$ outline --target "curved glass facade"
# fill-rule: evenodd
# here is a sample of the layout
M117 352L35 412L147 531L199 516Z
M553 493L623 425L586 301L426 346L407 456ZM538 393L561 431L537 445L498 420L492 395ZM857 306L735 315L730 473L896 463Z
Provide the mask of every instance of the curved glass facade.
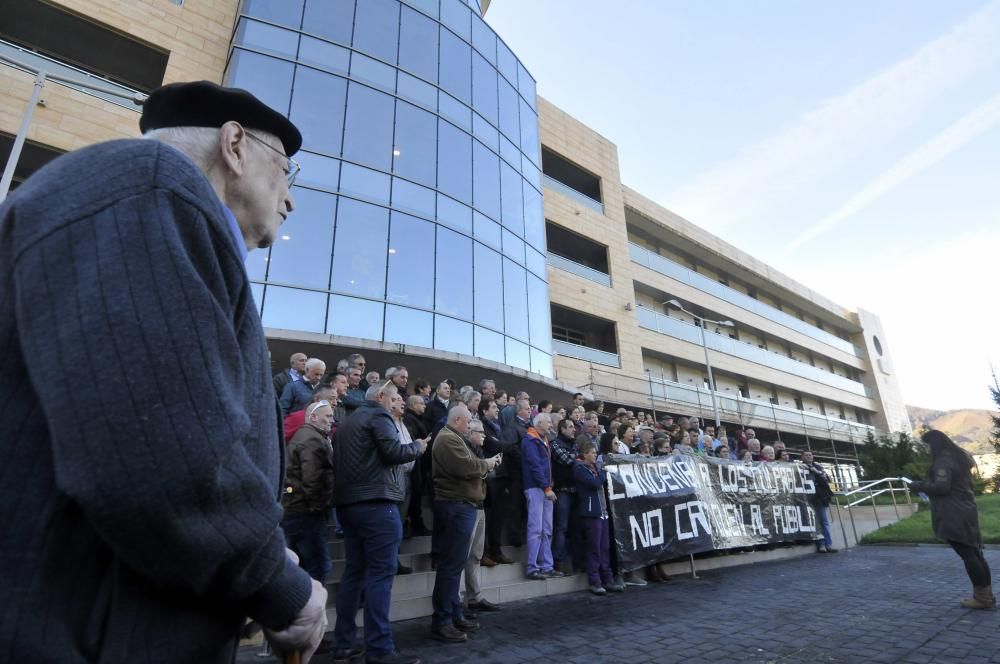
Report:
M248 0L242 5L227 69L226 84L251 90L269 105L288 114L304 134L303 148L295 157L303 166L293 191L297 206L270 252L253 252L246 263L265 326L396 342L474 355L552 377L550 313L547 286L535 80L478 14L478 3L459 0Z

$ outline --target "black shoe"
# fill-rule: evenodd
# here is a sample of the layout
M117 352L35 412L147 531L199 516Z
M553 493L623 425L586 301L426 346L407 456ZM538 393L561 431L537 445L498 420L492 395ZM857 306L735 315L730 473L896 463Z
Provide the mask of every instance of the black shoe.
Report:
M481 612L494 612L502 610L497 604L492 603L485 599L479 599L481 600L469 602L468 607L471 610Z
M548 578L541 570L537 570L526 575L526 578L530 580L545 580Z
M478 620L478 612L469 608L463 609L463 615L466 620Z
M412 567L407 566L402 564L401 562L397 562L397 570L396 575L407 575L412 573L413 571Z
M567 576L564 572L554 569L546 570L541 572L547 578L561 578Z
M365 661L368 664L422 664L422 660L415 656L404 655L397 651L382 655L368 655Z
M467 641L467 634L449 623L448 625L431 626L431 638L447 643L459 643Z
M335 664L349 664L354 661L361 658L366 652L364 644L358 644L349 649L337 649L333 651L333 657L332 662ZM316 654L320 654L320 650L317 650Z
M456 621L452 625L463 632L469 632L478 630L481 626L479 622L474 620L471 620L467 617L462 620Z

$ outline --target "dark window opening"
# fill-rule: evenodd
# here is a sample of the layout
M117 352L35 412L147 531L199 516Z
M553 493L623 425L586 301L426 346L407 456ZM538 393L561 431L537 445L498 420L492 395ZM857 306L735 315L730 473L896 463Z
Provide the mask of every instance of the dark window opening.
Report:
M801 398L797 397L794 399L795 407L798 410L803 410L803 402Z
M25 141L14 174L11 186L11 190L19 186L22 182L47 163L62 154L62 151L30 141ZM10 156L15 136L0 132L0 164L6 165Z
M544 174L598 202L603 202L600 185L600 178L542 146L542 169Z
M608 255L606 246L595 242L551 222L546 221L547 248L549 252L609 275Z
M169 53L139 41L93 21L39 0L0 0L0 38L90 72L148 93L162 84Z
M553 339L587 347L610 353L617 354L617 346L614 322L585 314L553 303L551 309L552 329Z

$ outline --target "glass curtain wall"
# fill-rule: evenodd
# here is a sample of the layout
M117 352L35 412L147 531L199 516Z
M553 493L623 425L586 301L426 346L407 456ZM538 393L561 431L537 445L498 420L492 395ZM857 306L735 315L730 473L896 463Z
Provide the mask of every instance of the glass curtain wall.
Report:
M247 0L242 4L227 68L226 84L249 90L291 118L302 131L305 143L296 157L303 167L292 192L298 207L282 227L274 248L252 253L246 264L265 326L404 343L474 355L552 376L551 343L540 172L540 152L534 79L478 14L478 3L461 0Z

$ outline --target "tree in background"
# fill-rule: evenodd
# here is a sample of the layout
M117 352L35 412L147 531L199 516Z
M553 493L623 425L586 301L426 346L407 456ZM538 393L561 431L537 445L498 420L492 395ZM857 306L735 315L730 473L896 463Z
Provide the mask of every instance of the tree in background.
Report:
M929 456L918 442L908 434L903 432L892 434L880 434L877 438L869 431L865 446L859 448L859 459L864 469L866 478L873 480L888 477L908 476L912 478L922 478L927 474L930 463Z
M991 417L993 424L993 428L990 438L990 442L998 453L1000 453L1000 415L991 413ZM992 399L995 405L1000 409L1000 381L998 381L995 369L991 364L991 372L994 384L989 387Z

